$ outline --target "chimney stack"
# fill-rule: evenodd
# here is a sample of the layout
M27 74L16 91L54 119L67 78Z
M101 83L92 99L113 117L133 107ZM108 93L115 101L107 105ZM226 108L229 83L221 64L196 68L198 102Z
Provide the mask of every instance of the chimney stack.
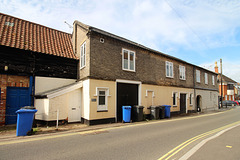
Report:
M218 71L217 60L215 63L215 72L218 73Z

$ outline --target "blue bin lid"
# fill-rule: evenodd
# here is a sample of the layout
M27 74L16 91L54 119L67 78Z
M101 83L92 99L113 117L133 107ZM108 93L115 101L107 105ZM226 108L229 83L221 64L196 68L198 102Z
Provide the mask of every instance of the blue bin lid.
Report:
M164 105L162 106L169 107L170 109L171 105Z
M35 113L39 110L33 109L19 109L21 110L17 110L16 113Z
M131 109L131 106L122 106L122 109Z

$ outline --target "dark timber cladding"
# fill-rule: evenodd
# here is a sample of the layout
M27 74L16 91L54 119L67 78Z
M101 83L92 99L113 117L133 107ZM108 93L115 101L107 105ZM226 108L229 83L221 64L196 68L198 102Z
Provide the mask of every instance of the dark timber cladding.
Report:
M0 46L0 57L1 55L0 64L0 73L3 74L21 75L32 76L30 75L41 76L52 77L67 78L76 79L77 77L77 68L78 60L74 59L69 59L67 58L50 55L39 53L28 51L2 46ZM4 66L8 66L8 71L4 71Z

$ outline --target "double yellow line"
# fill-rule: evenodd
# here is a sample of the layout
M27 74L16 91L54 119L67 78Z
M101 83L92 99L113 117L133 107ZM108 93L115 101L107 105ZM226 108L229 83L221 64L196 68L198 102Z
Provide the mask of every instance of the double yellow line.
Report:
M232 123L228 125L215 129L204 133L194 137L184 142L173 149L164 155L160 158L157 160L167 160L178 153L180 151L185 148L185 147L189 145L195 141L199 139L203 138L209 135L216 133L225 129L236 125L240 123L240 121L239 121Z

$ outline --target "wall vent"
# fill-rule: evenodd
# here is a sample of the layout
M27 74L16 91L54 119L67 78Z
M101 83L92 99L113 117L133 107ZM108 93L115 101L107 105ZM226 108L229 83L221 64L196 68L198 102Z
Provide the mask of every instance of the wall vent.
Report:
M100 38L100 42L103 43L104 43L104 39L102 38Z

